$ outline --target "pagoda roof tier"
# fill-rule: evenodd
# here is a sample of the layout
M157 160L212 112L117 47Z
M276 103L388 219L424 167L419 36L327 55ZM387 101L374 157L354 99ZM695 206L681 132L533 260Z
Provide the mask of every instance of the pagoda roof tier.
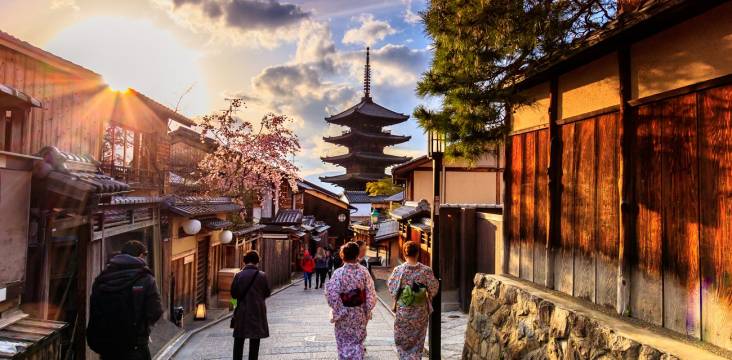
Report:
M355 182L368 182L377 181L382 179L388 177L385 173L347 173L339 175L319 177L321 181L336 184L345 184Z
M406 142L410 140L412 136L405 136L395 135L385 132L367 132L355 129L351 129L353 130L345 132L341 135L330 137L323 137L323 140L330 143L342 145L347 145L356 142L365 140L385 145L385 146L394 145Z
M387 126L397 124L407 120L410 116L395 112L373 102L370 97L364 97L359 103L344 111L338 114L325 118L327 122L339 125L349 126L366 122L367 123L379 126Z
M405 162L410 160L412 158L409 157L390 155L382 153L370 152L363 152L360 151L356 152L351 152L341 155L326 157L321 157L321 160L327 162L335 164L343 164L358 160L365 160L371 162L385 164L396 164Z

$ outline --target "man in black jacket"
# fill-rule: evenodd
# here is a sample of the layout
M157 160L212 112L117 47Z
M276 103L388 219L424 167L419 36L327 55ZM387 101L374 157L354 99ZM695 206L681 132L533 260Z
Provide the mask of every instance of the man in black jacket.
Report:
M125 243L120 254L113 257L99 276L94 281L90 303L90 318L87 330L87 338L90 348L100 354L102 360L124 359L129 360L151 360L149 346L150 326L157 322L163 312L159 293L152 273L144 260L148 252L141 242L133 240Z

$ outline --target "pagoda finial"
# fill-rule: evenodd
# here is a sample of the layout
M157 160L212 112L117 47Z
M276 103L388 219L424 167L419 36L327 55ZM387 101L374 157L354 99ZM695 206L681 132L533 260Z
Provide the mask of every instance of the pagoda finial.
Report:
M366 49L366 61L364 75L364 98L366 99L370 99L370 84L371 78L370 80L371 75L370 62L370 49L368 46Z

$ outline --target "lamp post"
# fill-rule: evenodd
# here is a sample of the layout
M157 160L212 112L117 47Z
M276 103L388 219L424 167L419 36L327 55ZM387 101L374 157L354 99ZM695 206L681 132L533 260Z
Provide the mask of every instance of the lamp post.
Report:
M440 289L432 298L433 311L430 317L429 328L429 358L432 360L439 360L441 357L441 297L442 287L440 263L440 245L439 222L439 214L441 187L441 174L444 150L445 146L445 136L437 131L431 130L428 136L428 156L432 159L433 175L433 195L431 217L432 228L431 235L431 257L430 262L434 275L438 280L440 285Z

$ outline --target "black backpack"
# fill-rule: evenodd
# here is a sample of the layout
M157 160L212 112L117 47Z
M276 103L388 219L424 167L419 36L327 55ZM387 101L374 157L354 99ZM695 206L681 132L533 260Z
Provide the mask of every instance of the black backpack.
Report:
M135 305L141 303L140 297L144 295L144 289L140 290L139 280L146 276L146 271L141 271L128 287L114 291L106 291L99 288L95 282L90 299L89 323L86 331L87 343L93 351L100 354L123 353L132 349L138 344L138 324L141 319L140 312Z

